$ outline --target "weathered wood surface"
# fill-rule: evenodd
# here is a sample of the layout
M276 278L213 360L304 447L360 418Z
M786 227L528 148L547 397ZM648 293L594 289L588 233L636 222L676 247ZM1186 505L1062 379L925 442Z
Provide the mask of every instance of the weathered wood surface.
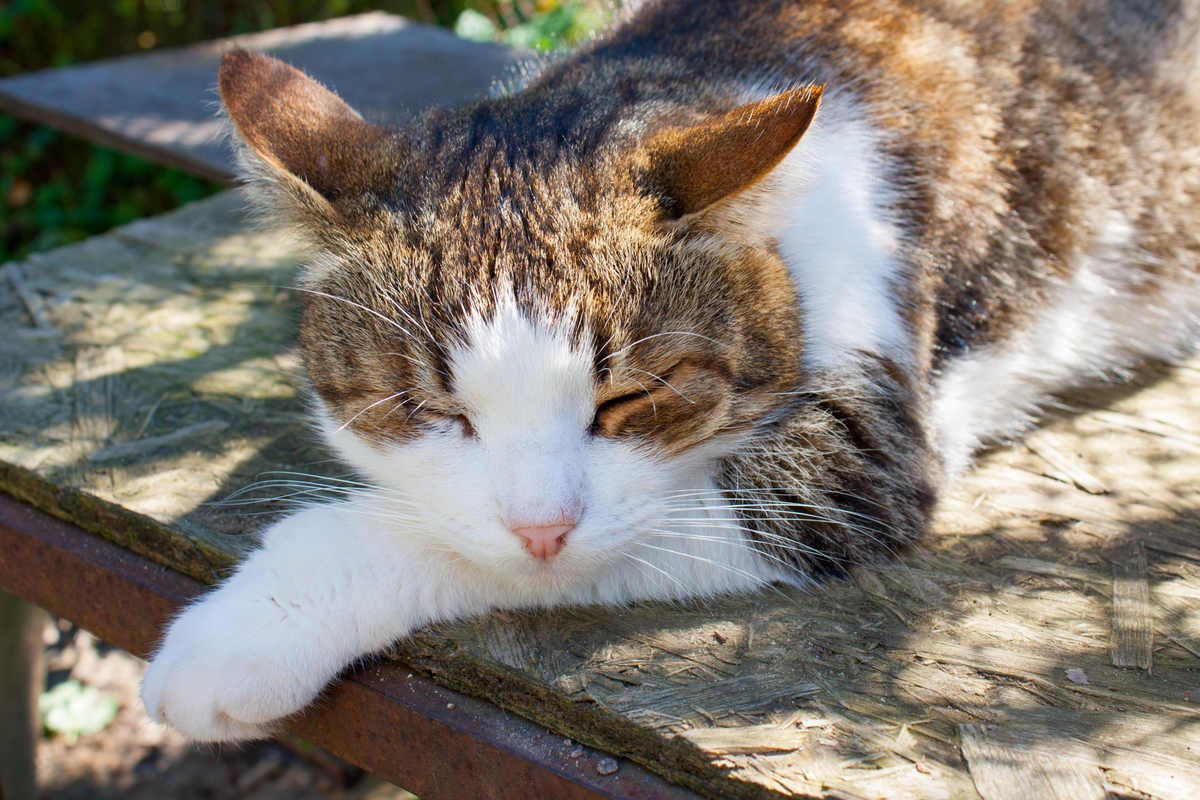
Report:
M0 112L56 127L97 142L216 180L226 180L233 175L231 150L221 141L221 121L213 114L217 105L216 72L221 55L233 46L270 53L302 69L328 85L373 122L396 123L433 104L454 105L482 96L522 55L502 46L462 40L449 32L379 11L193 45L0 79Z
M853 580L703 603L497 614L425 631L396 647L396 654L451 688L490 699L576 740L637 761L683 785L713 797L991 798L1001 768L1037 770L1041 784L1097 778L1119 797L1193 798L1200 781L1200 591L1200 359L1176 367L1148 366L1139 388L1115 388L1064 398L1065 411L1022 445L995 450L941 503L934 537L885 570L854 570ZM277 503L239 504L256 496L310 491L261 483L301 472L333 494L346 469L330 461L304 422L292 333L297 301L289 286L297 258L273 235L245 223L236 194L222 196L3 268L0 300L0 488L144 555L208 582L229 566ZM1112 665L1126 612L1153 650L1153 671Z

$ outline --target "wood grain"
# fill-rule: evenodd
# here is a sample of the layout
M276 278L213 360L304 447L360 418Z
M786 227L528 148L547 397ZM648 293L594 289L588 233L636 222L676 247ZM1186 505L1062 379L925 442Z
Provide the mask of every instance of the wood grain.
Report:
M960 729L963 750L978 789L984 800L1105 800L1106 794L1098 768L1060 754L1050 754L1027 750L1013 737L989 736L991 726L961 725Z
M1129 547L1122 562L1113 565L1113 602L1111 648L1113 665L1120 667L1135 667L1151 671L1154 636L1152 612L1147 574L1145 544L1138 540Z

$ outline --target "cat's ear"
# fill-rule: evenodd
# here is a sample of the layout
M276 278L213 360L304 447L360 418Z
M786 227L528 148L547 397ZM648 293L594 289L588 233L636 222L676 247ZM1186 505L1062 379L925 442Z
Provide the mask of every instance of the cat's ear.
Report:
M369 167L387 138L385 130L364 120L357 112L329 90L300 71L270 56L238 49L226 53L219 68L219 91L227 113L244 141L275 179L284 181L292 191L310 189L326 201L365 189L373 173ZM262 176L257 164L250 164L251 181Z
M811 86L785 92L741 106L721 116L690 127L670 128L655 133L642 145L647 165L645 178L662 199L666 216L674 220L696 213L747 188L772 170L791 150L805 133L816 114L824 87Z

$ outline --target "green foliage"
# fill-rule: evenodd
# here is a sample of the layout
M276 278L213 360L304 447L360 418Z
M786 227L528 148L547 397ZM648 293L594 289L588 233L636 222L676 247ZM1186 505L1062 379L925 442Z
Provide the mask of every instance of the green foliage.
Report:
M491 26L492 35L519 46L549 48L556 41L578 38L597 16L578 0L565 4L549 0L216 0L0 0L0 76L178 45L378 9L448 26L470 11ZM40 250L78 240L140 217L156 214L220 190L220 186L82 141L53 130L21 123L0 115L0 263Z
M577 42L587 37L602 24L604 15L597 7L578 2L569 2L561 5L555 5L532 16L526 21L505 31L502 35L502 41L515 47L545 51Z
M378 9L421 19L430 23L450 25L465 8L481 8L489 12L497 3L466 0L284 0L9 0L0 5L0 76L125 54L157 47L172 46Z
M495 41L500 36L500 29L498 25L485 15L475 9L466 9L458 17L454 26L454 32L460 37L474 41L485 42Z
M39 709L43 727L48 733L64 735L72 745L79 736L100 732L114 720L119 710L118 700L110 694L102 693L94 687L82 684L77 680L67 680L41 695L39 699Z
M158 167L138 158L82 142L50 129L23 124L0 115L0 261L23 257L28 253L70 243L142 217L162 212L213 193L220 186L183 173Z
M546 51L574 43L585 38L601 25L605 14L594 4L587 4L574 0L563 4L553 0L538 4L531 13L515 15L516 23L506 27L477 10L469 8L461 12L454 25L455 32L461 37L477 41L498 41L518 48Z

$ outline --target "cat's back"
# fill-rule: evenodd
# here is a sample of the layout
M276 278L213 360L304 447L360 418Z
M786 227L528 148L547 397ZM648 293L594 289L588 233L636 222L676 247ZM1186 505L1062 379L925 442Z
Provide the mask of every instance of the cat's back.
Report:
M1045 299L1048 283L1073 271L1077 255L1095 250L1098 238L1113 234L1115 216L1125 217L1131 248L1151 252L1157 260L1194 272L1190 249L1193 185L1200 181L1200 73L1196 32L1200 27L1200 3L1138 0L999 0L974 4L951 0L762 0L712 3L701 0L665 0L640 3L605 37L542 73L536 87L573 86L620 104L650 127L685 120L689 114L716 113L774 89L809 82L827 85L824 124L841 112L865 117L889 161L888 175L911 247L907 260L945 277L942 304L953 310L940 324L937 346L944 356L991 341L1013 327L1008 317L1020 310L1012 298L973 295L962 287L981 281L980 274L1001 264L1037 303Z
M872 214L895 229L892 265L870 266L830 231L854 226L809 224L796 212L793 273L809 320L808 337L838 338L819 320L824 305L849 302L820 294L828 275L805 272L811 254L845 250L849 287L879 283L876 300L896 293L907 316L918 370L930 376L935 416L950 420L937 436L951 471L962 467L976 443L1007 432L1040 396L1090 377L1119 371L1145 357L1174 357L1193 343L1200 299L1200 2L1136 0L765 0L714 3L701 0L660 0L629 9L623 23L580 52L548 68L533 87L578 86L621 105L643 127L688 123L789 86L812 83L827 85L816 129L833 153L845 142L867 141L846 163L866 166L862 182L840 186L874 194ZM860 304L855 319L867 319L877 303Z

